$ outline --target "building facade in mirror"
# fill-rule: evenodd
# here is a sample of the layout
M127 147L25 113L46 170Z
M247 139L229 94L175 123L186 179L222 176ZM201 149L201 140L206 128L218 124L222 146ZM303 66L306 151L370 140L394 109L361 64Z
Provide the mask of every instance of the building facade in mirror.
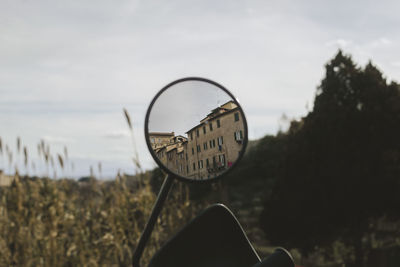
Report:
M170 144L170 140L175 136L174 132L152 132L150 138L150 142L153 150L167 145Z
M233 165L237 159L242 149L242 144L244 136L244 125L240 110L233 101L230 101L216 108L197 124L186 132L186 136L176 136L172 133L160 133L153 132L149 133L150 142L157 156L164 165L173 172L182 176L194 179L207 179L215 177ZM161 146L157 141L159 136L164 136L166 141ZM154 147L152 140L154 140Z

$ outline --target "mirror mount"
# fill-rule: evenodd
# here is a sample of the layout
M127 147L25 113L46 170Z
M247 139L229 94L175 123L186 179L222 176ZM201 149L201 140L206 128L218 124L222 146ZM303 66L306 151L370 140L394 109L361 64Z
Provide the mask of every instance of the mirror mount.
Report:
M140 260L143 253L145 247L150 237L153 230L155 224L164 204L170 190L172 186L174 178L173 176L167 174L164 180L154 205L150 216L143 231L135 250L132 261L134 267L140 267Z
M239 103L232 93L218 83L204 78L190 77L177 80L167 85L158 92L150 104L145 116L145 134L146 142L152 156L161 169L167 173L143 232L136 247L132 260L134 267L139 267L141 257L155 225L175 178L187 182L214 182L231 171L244 155L248 140L247 122L243 111Z

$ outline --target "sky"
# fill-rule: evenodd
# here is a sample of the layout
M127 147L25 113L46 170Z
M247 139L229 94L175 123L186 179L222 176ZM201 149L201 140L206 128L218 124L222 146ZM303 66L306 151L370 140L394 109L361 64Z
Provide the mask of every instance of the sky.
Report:
M156 100L151 110L149 118L149 132L173 132L177 135L181 135L187 137L187 131L200 124L200 121L206 117L214 109L228 102L234 100L224 91L215 85L202 81L193 80L189 81L186 81L175 84L163 92Z
M256 139L268 134L275 134L279 128L285 126L281 119L283 113L289 118L300 118L312 107L315 90L324 74L324 64L336 54L339 48L350 54L357 63L364 66L371 59L389 80L400 81L400 26L400 1L316 1L275 0L265 1L247 1L127 0L106 1L2 0L0 4L0 136L4 144L8 144L11 150L16 150L16 137L21 136L22 144L27 146L30 157L38 166L35 174L43 175L47 172L37 153L36 145L41 139L50 145L52 154L62 153L64 145L68 148L69 163L74 163L74 169L70 166L64 170L57 170L59 176L87 176L92 165L97 178L113 178L118 171L132 173L136 171L131 159L136 148L139 153L139 159L146 170L156 166L145 145L143 130L145 112L153 96L168 83L182 77L193 76L206 77L223 85L237 96L248 119L250 139ZM130 112L134 130L134 143L122 112L124 107ZM0 158L0 168L8 172L12 171L3 154ZM22 171L35 172L23 168L20 155L14 151L17 166ZM100 161L103 171L97 169Z

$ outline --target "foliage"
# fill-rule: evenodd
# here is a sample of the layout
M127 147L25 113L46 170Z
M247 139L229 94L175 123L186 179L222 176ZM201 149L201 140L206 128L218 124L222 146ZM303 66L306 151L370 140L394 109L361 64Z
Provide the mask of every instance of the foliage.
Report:
M394 82L388 83L379 70L370 63L364 68L357 67L350 58L340 51L326 66L326 75L317 90L313 110L299 121L293 121L289 130L283 137L282 155L277 172L277 180L271 197L266 203L261 219L262 226L271 241L282 245L301 248L303 252L310 252L317 246L329 245L340 238L344 244L352 246L355 250L357 264L361 264L368 246L363 240L366 233L371 230L369 219L386 215L399 218L398 208L400 204L400 141L400 86Z
M135 186L123 177L115 181L101 182L93 179L83 182L78 182L66 179L60 180L21 178L16 176L11 186L1 188L0 197L0 266L130 266L134 248L155 201L155 196L147 182ZM171 193L156 226L143 258L146 263L159 246L173 233L197 213L200 204L191 204L188 199L188 190L182 185L179 190L175 188ZM144 174L142 178L145 182L149 179L148 174Z
M229 188L229 193L231 201L241 201L246 206L250 206L254 205L254 198L257 194L264 198L268 198L272 192L273 186L276 180L278 167L282 155L282 142L283 140L281 135L275 136L267 135L256 142L258 143L251 147L244 157L242 161L232 173L230 173L226 179L226 183ZM242 178L246 176L246 180Z

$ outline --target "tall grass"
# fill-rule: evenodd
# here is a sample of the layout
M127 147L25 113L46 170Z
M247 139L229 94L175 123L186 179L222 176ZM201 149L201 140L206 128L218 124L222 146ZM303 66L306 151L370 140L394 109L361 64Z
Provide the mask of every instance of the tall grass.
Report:
M131 117L128 112L127 109L124 108L123 110L125 117L127 123L130 131L132 144L134 153L134 155L132 159L134 164L136 168L136 172L138 173L142 172L142 168L140 163L139 156L136 144L133 126L132 122Z
M74 164L69 160L67 147L64 146L64 148L62 152L51 154L50 144L49 144L42 140L37 144L37 157L35 158L30 152L28 146L23 143L23 139L18 136L16 142L16 147L14 151L0 136L0 170L10 175L19 174L23 173L28 176L47 177L57 178L58 176L65 177L68 170L70 175L73 174ZM43 171L43 166L45 166L45 171Z
M136 181L130 181L123 177L112 182L100 182L92 178L87 182L80 182L64 179L59 180L23 178L16 176L11 186L1 188L0 195L0 266L127 266L131 264L132 254L155 200L155 195L150 188L148 181L150 174L141 174L142 186L138 186ZM187 188L175 191L170 196L154 230L151 240L143 256L145 264L163 242L180 226L194 216L201 204L193 205L189 202Z
M64 147L63 153L51 153L50 146L43 139L36 145L39 159L35 161L19 136L15 152L0 138L0 155L4 163L3 156L5 151L8 165L8 173L12 173L12 165L16 166L12 184L6 187L0 187L0 266L128 266L132 264L132 255L141 233L149 216L156 197L150 186L150 179L161 180L154 175L163 175L159 172L143 172L136 147L131 117L124 108L124 114L130 130L133 148L133 162L136 168L136 175L127 177L118 173L116 181L100 181L95 179L93 166L89 166L91 179L81 182L69 179L32 178L27 174L49 177L50 172L53 171L53 178L57 178L57 171L61 171L63 175L68 166L74 171L74 163L69 160L67 147ZM185 184L174 187L159 218L142 258L145 266L161 245L174 232L195 215L204 205L200 202L192 204L189 200L189 189ZM26 176L19 176L19 157L23 152L23 160ZM47 169L45 175L38 174L36 166L43 162ZM102 165L100 161L97 166L98 174L102 176Z

